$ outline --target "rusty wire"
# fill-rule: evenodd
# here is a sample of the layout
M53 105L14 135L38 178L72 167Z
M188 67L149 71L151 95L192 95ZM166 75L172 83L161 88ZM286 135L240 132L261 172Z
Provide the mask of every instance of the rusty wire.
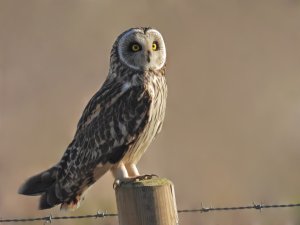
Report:
M183 213L196 213L194 212L206 213L216 211L227 211L248 210L253 209L261 211L262 209L279 208L287 208L300 207L300 203L280 204L273 204L269 205L265 204L258 204L252 203L251 205L232 207L206 207L201 204L201 207L197 209L186 209L178 210L178 213L182 214ZM53 216L51 215L43 217L28 218L6 219L0 218L0 223L24 222L43 221L45 225L47 223L51 223L55 220L65 220L82 219L93 218L97 219L98 218L115 217L119 215L116 213L110 213L98 211L97 212L96 214L92 214L73 216Z

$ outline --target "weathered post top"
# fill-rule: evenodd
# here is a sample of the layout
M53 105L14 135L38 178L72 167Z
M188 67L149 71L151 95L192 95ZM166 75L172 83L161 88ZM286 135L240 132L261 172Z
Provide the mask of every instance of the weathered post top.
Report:
M174 188L172 182L167 179L163 178L151 178L153 179L141 180L122 184L115 189L117 205L119 217L119 225L178 225L178 220L177 209L176 204Z

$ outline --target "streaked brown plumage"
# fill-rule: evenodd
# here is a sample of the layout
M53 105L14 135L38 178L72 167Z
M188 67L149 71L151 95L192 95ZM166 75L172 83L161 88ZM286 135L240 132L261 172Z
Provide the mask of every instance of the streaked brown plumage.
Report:
M163 39L159 32L151 28L132 28L121 34L114 43L111 53L110 68L108 76L103 85L88 103L78 124L76 133L73 140L68 147L60 162L51 168L39 174L28 179L18 192L27 195L41 195L39 209L47 209L59 204L66 209L77 208L85 190L110 169L117 180L132 177L139 176L136 164L157 134L161 129L165 113L167 93L165 74L166 51Z

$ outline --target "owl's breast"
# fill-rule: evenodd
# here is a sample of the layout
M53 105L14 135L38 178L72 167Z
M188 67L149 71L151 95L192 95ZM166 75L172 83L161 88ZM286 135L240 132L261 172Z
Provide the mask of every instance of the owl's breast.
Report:
M146 150L154 139L155 137L161 130L165 115L167 94L167 89L166 80L164 76L153 75L149 78L145 84L145 94L149 95L151 100L150 106L148 112L148 120L144 128L137 138L136 142L132 144L125 157L124 156L124 160L130 163L136 163L141 157Z

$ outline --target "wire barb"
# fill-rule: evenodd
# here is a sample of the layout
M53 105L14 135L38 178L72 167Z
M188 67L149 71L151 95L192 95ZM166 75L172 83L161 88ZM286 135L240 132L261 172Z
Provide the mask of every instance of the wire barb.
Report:
M108 211L102 212L99 210L98 209L95 219L100 218L104 218L107 212Z
M45 218L45 220L44 225L50 223L51 225L52 221L52 215L50 214L49 216Z
M255 204L255 202L253 202L253 208L259 210L260 210L261 213L263 206L262 204Z
M195 212L206 213L214 211L231 211L255 209L256 210L262 211L262 209L277 208L285 208L300 207L300 203L291 204L277 204L269 205L261 204L257 204L253 202L252 205L243 206L235 207L205 207L201 202L201 208L197 209L188 209L178 210L178 213L193 213ZM119 215L115 213L108 213L107 211L101 212L103 211L98 210L96 214L83 215L75 216L54 216L50 215L46 217L27 218L13 219L4 219L0 216L0 223L26 222L40 221L44 221L44 225L52 223L53 220L57 220L78 219L94 218L96 219L98 218L115 217Z
M211 209L211 207L204 207L202 201L201 203L201 213L205 212L209 212Z

